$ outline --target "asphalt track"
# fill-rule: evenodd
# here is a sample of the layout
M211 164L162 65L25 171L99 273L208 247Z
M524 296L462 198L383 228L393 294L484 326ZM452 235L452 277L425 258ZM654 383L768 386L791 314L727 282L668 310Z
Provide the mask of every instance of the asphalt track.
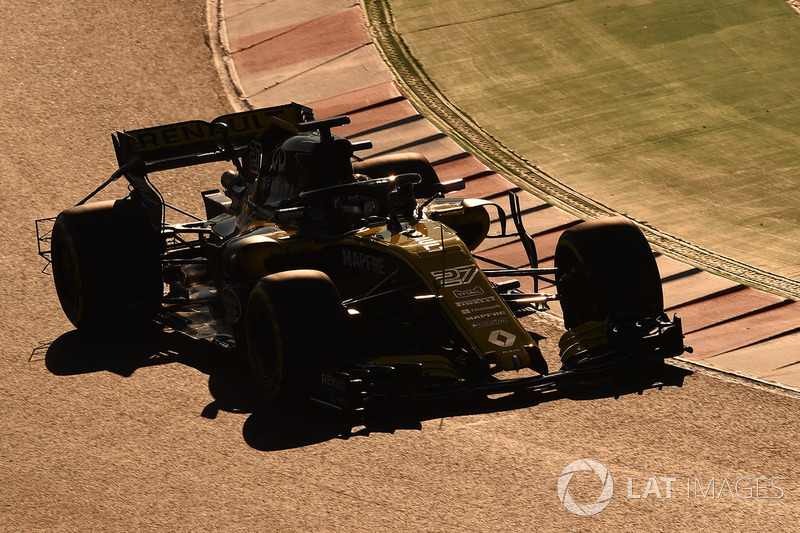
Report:
M0 380L0 531L429 531L698 530L796 530L800 473L796 445L798 396L680 368L660 377L669 383L660 389L638 384L445 406L423 412L419 428L338 439L328 419L310 412L281 416L255 400L245 370L201 345L165 335L150 341L99 344L76 335L58 308L51 278L41 275L32 222L72 204L115 170L109 132L190 118L209 118L231 110L208 45L205 6L201 1L81 2L58 4L3 0L0 4L15 29L3 35L0 176L4 193L0 317L2 340ZM572 516L558 501L557 478L568 463L586 457L602 462L614 475L615 493L608 508L592 518ZM190 203L218 177L187 172L174 176L173 201ZM578 474L569 487L576 501L592 501L598 494L597 480ZM627 478L631 478L631 496L644 495L650 477L657 478L662 498L627 498ZM547 337L542 343L552 351L556 324L546 320L534 326ZM280 13L297 13L281 1L269 3ZM661 478L676 478L671 499ZM738 494L726 491L723 479L731 485L741 479ZM761 491L746 491L761 477Z

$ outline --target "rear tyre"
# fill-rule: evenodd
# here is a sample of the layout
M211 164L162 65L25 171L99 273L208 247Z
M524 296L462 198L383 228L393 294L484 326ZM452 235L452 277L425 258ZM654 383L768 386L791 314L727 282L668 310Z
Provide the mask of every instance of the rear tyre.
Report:
M424 155L417 153L400 153L381 156L354 163L353 168L355 173L367 175L371 178L376 179L407 173L415 173L421 175L421 181L413 187L415 198L428 198L436 194L440 182L437 174L432 165Z
M608 320L614 323L636 321L646 317L657 317L663 313L663 297L660 278L656 262L650 247L640 230L632 223L622 218L616 217L582 223L564 232L558 242L555 255L555 265L557 269L556 285L560 296L565 325L569 329L591 322L600 322Z
M53 228L51 249L53 274L58 297L66 316L78 330L112 334L136 333L151 324L158 311L163 293L161 270L161 256L162 242L141 204L130 199L97 202L68 209L59 214Z
M246 314L246 339L247 351L254 377L266 396L278 400L299 400L307 398L313 386L314 371L318 370L320 361L338 351L344 338L343 332L347 315L338 292L328 276L322 272L311 270L296 270L273 274L262 278L253 289L249 298Z

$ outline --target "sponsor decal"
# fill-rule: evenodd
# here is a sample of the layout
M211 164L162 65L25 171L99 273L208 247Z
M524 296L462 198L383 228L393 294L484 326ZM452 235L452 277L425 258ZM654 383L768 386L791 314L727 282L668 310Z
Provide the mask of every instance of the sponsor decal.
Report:
M503 306L499 304L495 304L495 305L486 306L477 308L472 310L474 312L483 312L492 310L497 309L501 309L504 307Z
M126 132L136 138L140 150L144 151L177 146L213 139L221 140L224 135L224 128L220 126L213 127L206 122L196 121L189 121L181 123L155 127ZM256 110L251 112L244 112L218 117L217 122L226 125L231 136L256 133L275 121L269 112L265 114L264 110Z
M249 169L252 176L256 176L258 175L262 164L263 150L262 144L258 141L253 140L249 146Z
M516 340L516 336L513 334L500 329L491 332L488 339L489 342L495 345L503 348L507 348L513 345Z
M475 299L466 301L458 302L457 301L455 305L458 307L467 307L492 302L496 300L496 296L487 296L489 297L479 298Z
M484 294L484 289L480 286L476 286L475 288L463 290L454 290L453 293L455 297L460 299L480 296Z
M384 258L354 250L346 249L342 249L342 261L345 266L351 267L378 274L386 274L386 268Z
M346 391L346 380L341 377L326 373L322 373L320 377L322 385L333 388L340 391Z
M224 311L230 323L236 323L240 320L242 311L241 303L235 291L231 285L225 285L221 294L221 303L222 301Z
M131 132L136 139L141 150L148 150L186 144L193 142L206 140L213 137L211 128L207 124L200 122L189 122L185 123L164 127L148 128L147 130Z
M443 270L438 270L431 273L431 274L439 283L441 287L454 287L468 284L472 282L478 271L478 267L474 265L465 265Z
M502 309L502 307L499 303L494 305L486 306L473 309L460 309L461 313L465 315L469 315L473 313L479 313L497 309Z
M505 311L496 311L498 312L482 313L477 315L471 316L467 316L466 319L468 321L472 321L487 318L503 316L507 316Z
M499 325L504 324L508 322L508 319L496 319L498 320L494 320L486 322L472 324L473 329L474 328L483 328L485 327Z
M431 252L441 251L442 249L441 242L431 238L432 237L422 237L417 239L416 237L415 242L423 247L426 251Z
M285 168L287 159L285 151L282 148L278 148L273 151L271 162L270 170L270 174L275 175L281 172Z

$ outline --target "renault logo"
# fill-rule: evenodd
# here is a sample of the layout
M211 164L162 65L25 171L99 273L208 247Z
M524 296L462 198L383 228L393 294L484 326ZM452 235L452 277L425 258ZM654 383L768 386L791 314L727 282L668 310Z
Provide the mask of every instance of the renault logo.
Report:
M516 340L516 336L503 330L493 330L490 334L488 339L490 343L500 347L506 348L512 346Z

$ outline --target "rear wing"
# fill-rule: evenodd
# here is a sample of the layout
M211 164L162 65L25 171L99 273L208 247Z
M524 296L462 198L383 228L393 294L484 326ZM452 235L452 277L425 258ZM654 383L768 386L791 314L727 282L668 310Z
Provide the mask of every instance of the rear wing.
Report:
M123 132L118 131L112 135L119 168L136 169L136 173L142 175L152 172L230 159L232 149L236 154L247 147L250 142L271 126L278 126L284 129L295 129L297 124L313 120L313 110L296 103L247 111L220 116L210 122L195 120Z

